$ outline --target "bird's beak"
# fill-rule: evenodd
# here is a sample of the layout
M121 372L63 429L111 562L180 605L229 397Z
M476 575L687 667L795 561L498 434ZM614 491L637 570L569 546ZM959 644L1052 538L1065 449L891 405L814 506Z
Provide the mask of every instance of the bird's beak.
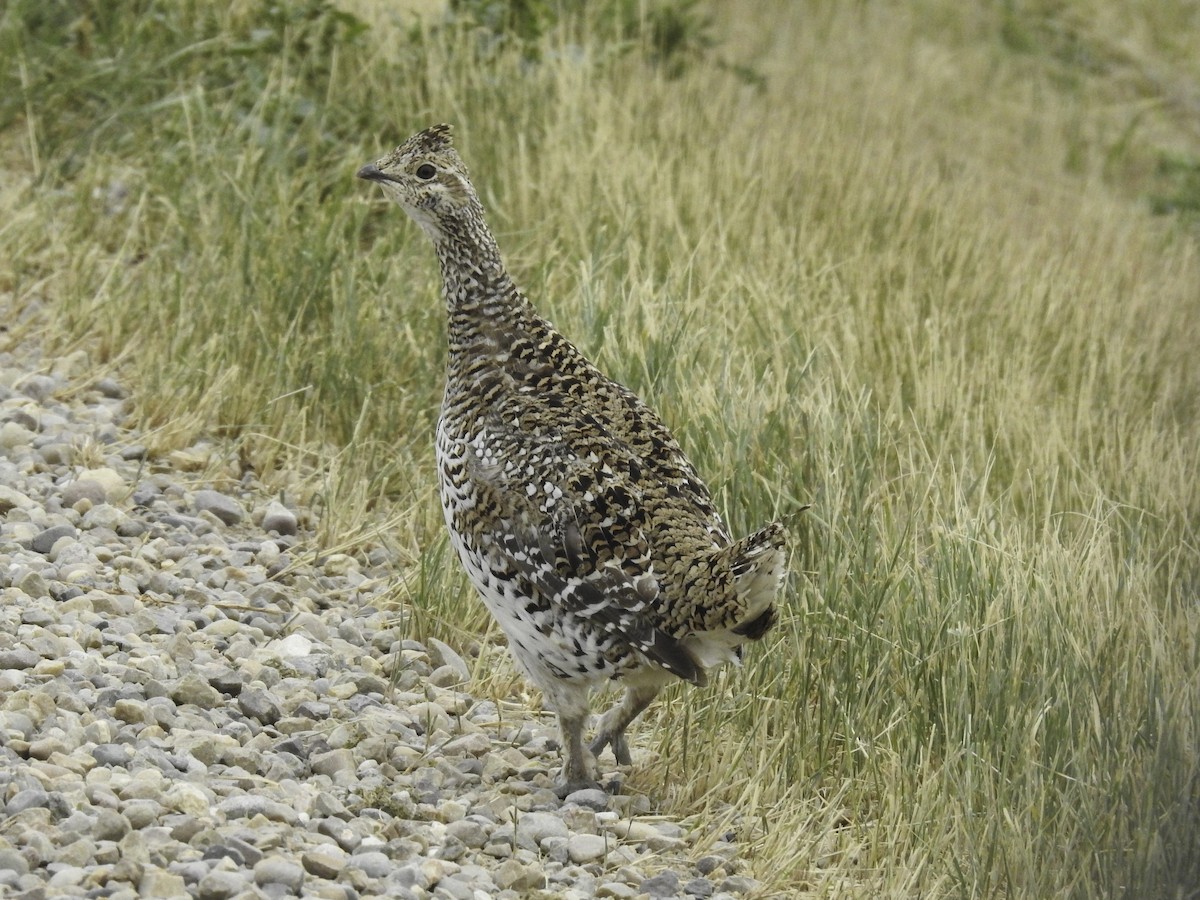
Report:
M374 164L366 164L356 172L356 177L366 180L379 182L392 181L398 181L393 177L383 172Z

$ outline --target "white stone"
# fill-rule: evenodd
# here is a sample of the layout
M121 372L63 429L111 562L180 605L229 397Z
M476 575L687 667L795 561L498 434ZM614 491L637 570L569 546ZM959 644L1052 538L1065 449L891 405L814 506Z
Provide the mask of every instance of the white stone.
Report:
M312 652L313 642L303 635L293 634L285 638L271 641L262 651L267 657L292 658L305 658Z
M14 509L29 509L35 505L34 501L19 491L6 485L0 485L0 515L5 515Z
M30 446L35 436L33 432L15 422L9 421L0 426L0 448L11 449Z
M77 473L76 480L90 480L99 484L103 489L109 503L114 503L124 498L129 489L124 477L110 467L100 467L93 469L87 469Z
M610 842L604 836L591 834L575 834L570 837L567 844L567 850L571 861L577 864L582 864L601 859L607 854Z
M185 782L179 782L171 786L162 796L161 801L166 808L194 816L203 816L209 813L211 805L210 799L206 791L199 787Z

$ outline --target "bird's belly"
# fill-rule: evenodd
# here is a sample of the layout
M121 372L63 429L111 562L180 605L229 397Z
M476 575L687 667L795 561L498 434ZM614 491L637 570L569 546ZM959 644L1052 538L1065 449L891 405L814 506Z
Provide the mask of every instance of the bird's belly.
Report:
M548 680L564 680L591 683L622 675L634 660L615 646L612 638L559 607L553 597L548 598L531 589L523 578L503 569L465 539L463 533L450 528L451 543L474 588L508 639L512 652L522 670L539 686L545 688Z
M618 645L611 636L562 607L555 597L543 596L505 560L497 545L487 537L506 525L470 478L465 442L451 440L439 426L437 448L440 500L451 544L472 585L505 634L520 669L543 690L551 690L553 681L569 681L590 684L625 674L641 662L636 653Z

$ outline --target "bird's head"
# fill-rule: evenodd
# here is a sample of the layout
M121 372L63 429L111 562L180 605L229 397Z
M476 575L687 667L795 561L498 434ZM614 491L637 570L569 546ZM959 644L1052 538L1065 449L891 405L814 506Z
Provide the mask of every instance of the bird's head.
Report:
M450 125L440 124L424 130L412 136L383 158L358 170L357 177L379 183L387 195L400 204L436 243L457 226L467 225L473 216L480 214L479 202L469 181L465 165L452 145Z

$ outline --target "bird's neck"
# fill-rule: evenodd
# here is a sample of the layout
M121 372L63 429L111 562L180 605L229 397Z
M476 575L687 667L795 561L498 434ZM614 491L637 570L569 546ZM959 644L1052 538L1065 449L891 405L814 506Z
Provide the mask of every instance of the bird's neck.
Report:
M506 271L494 238L480 219L433 235L443 282L442 291L448 314L449 362L452 371L467 365L469 359L505 354L505 346L524 330L532 314L531 306Z
M443 296L449 312L492 304L503 299L512 290L511 281L506 271L496 242L484 220L481 205L473 198L473 202L457 216L434 221L418 219L433 242L439 262L443 284Z
M448 311L452 316L457 312L494 306L498 302L502 303L512 289L512 283L494 245L483 249L477 245L461 246L451 242L442 242L437 247L442 279L442 293Z

